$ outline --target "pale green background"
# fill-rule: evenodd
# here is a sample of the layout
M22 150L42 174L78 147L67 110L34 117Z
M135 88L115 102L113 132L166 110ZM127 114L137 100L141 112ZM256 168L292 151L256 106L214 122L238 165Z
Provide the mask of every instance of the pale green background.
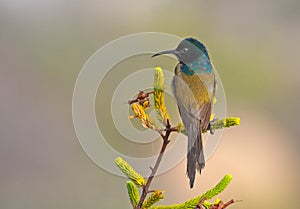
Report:
M197 177L197 187L193 190L188 189L188 181L185 175L185 161L181 162L176 168L156 179L153 187L166 190L165 203L180 202L200 194L212 186L226 173L231 173L234 177L231 186L220 197L225 200L232 198L244 200L229 208L294 208L298 206L299 184L299 115L300 95L299 91L300 61L299 57L300 43L300 0L277 0L253 1L223 0L210 1L198 0L182 1L160 0L144 1L136 0L114 1L68 1L0 0L0 180L0 209L59 209L130 208L124 184L125 179L110 174L99 168L86 156L77 140L72 124L71 103L73 89L77 75L85 62L99 47L121 36L133 33L148 31L169 33L184 37L189 36L197 37L206 43L223 82L227 97L229 115L241 117L242 125L237 128L226 130L221 143L216 153L208 162L203 174ZM107 119L102 113L108 110L97 107L98 120L103 121Z

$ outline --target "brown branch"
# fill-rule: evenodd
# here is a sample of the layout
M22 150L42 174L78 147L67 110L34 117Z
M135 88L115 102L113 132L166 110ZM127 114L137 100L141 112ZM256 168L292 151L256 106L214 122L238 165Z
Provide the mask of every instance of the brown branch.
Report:
M231 200L225 203L224 203L221 201L217 204L212 205L210 208L211 209L224 209L228 207L230 205L238 201L234 201L232 198Z
M146 184L143 188L142 194L140 200L136 209L142 209L142 205L144 202L148 193L150 192L149 189L152 181L156 173L161 162L165 151L167 146L169 143L170 142L169 137L172 131L173 132L178 130L176 129L171 127L171 126L168 119L167 122L165 132L165 134L162 133L164 132L158 131L161 136L163 140L163 143L159 154L155 164L153 168L151 168L151 173L147 180Z
M225 208L230 205L236 202L236 200L235 202L232 198L230 201L226 202L223 206L223 208Z
M238 201L234 201L232 198L231 200L225 203L224 204L221 200L218 204L215 204L211 205L210 209L225 209L230 205ZM196 205L194 209L203 209L203 204L206 199L206 197L204 197L199 201L198 205Z
M154 93L154 91L153 91L146 93L143 91L139 91L139 92L136 98L132 100L129 100L128 103L130 105L137 102L142 105L143 105L144 102L149 100L149 95Z
M202 205L206 199L206 197L204 197L199 201L198 205L193 209L203 209L203 206Z

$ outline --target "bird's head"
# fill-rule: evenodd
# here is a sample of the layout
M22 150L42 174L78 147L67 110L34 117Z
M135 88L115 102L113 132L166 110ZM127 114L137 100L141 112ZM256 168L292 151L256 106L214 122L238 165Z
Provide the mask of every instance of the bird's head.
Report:
M152 57L158 56L164 54L172 54L176 56L179 61L185 64L188 64L199 58L200 56L205 55L209 60L209 56L205 46L199 41L193 38L186 38L180 42L176 49L159 52L153 55Z

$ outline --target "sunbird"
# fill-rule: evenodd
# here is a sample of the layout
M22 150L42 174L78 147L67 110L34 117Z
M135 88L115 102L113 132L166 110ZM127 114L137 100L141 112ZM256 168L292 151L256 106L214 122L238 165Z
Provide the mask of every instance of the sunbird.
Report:
M164 51L154 54L152 57L165 54L171 54L175 56L179 62L175 68L175 74L172 83L172 88L177 104L181 118L188 136L187 159L187 175L190 181L190 188L193 188L196 172L197 169L200 174L205 165L205 162L203 146L202 134L208 130L211 130L211 118L213 102L215 96L216 82L215 73L207 50L204 44L194 38L186 38L180 42L176 49Z

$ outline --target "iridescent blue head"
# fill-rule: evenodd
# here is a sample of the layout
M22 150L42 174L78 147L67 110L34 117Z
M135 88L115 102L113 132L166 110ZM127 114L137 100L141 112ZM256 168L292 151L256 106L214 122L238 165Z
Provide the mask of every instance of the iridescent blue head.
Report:
M170 50L164 51L157 53L152 56L153 57L164 54L172 54L176 56L179 61L187 65L188 65L199 58L205 56L208 60L210 59L206 48L201 42L193 38L187 38L183 40L179 43L179 44L175 50Z

